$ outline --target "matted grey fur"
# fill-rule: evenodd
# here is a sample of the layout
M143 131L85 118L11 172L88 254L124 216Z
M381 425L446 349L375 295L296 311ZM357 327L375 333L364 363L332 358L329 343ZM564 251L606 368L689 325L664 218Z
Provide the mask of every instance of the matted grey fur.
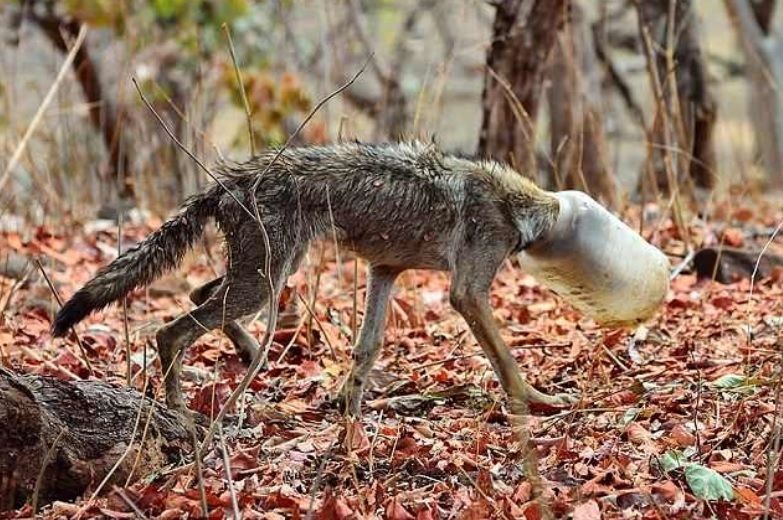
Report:
M184 350L208 330L223 328L244 358L252 357L258 348L257 342L234 321L256 312L269 302L268 283L261 278L268 253L273 286L279 291L288 275L295 272L311 240L332 235L334 225L339 243L370 262L365 318L354 351L354 366L339 395L347 413L359 416L363 386L382 344L387 301L395 279L403 270L417 268L451 272L450 302L469 325L492 364L506 393L518 404L523 400L557 405L571 400L566 395L550 396L533 389L522 377L516 363L500 335L488 299L490 284L505 258L531 244L555 223L559 209L558 200L509 167L495 162L469 160L442 153L435 145L413 142L375 145L357 143L287 149L262 177L275 152L266 152L242 164L221 166L220 177L223 185L249 208L253 183L259 182L256 198L272 250L266 252L260 227L221 186L215 185L188 200L178 214L138 245L105 267L66 303L53 322L53 335L60 336L93 311L110 304L176 266L201 233L208 218L214 218L225 236L228 263L227 274L194 291L191 297L199 307L160 328L156 336L166 381L166 396L169 406L185 408L178 381Z

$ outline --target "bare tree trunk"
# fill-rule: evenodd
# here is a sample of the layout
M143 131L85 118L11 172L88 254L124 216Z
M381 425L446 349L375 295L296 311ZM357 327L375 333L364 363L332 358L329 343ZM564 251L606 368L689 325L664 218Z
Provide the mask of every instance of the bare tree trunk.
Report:
M550 119L550 152L554 165L557 188L581 189L591 194L611 207L616 205L617 197L615 180L609 165L602 113L600 75L590 30L581 7L577 2L573 2L568 20L558 38L548 75L550 86L547 91Z
M667 153L661 147L676 145L677 149L668 151L677 154L680 169L678 182L690 182L695 187L708 191L712 190L716 183L716 164L714 130L717 114L717 105L709 85L706 65L699 41L697 22L690 0L652 0L637 3L641 28L648 31L653 43L655 63L662 86L667 114L674 129L673 142L669 142L661 136L662 129L660 124L655 125L653 135L656 142L652 152L657 155ZM669 70L669 59L667 55L670 33L674 38L673 59L674 71ZM665 190L669 189L667 176L658 174L658 184ZM675 25L670 32L670 21ZM673 77L676 84L670 84Z
M551 50L555 45L558 30L562 24L569 0L500 0L495 3L496 11L493 27L492 43L488 52L482 98L483 118L479 137L478 152L483 155L509 163L526 175L534 178L538 177L535 156L535 126L546 68Z
M749 99L749 113L754 126L756 142L763 166L767 173L769 187L776 189L783 189L783 97L779 91L779 85L783 84L783 33L773 30L772 23L775 5L775 0L752 1L748 0L724 0L745 56L750 86Z
M82 45L76 54L73 63L73 69L86 101L89 105L89 113L91 124L101 135L108 154L107 173L116 184L120 200L125 201L135 201L135 193L129 163L128 156L120 145L122 118L114 103L104 94L101 84L99 70L86 45ZM52 13L43 13L33 6L27 10L31 19L42 31L53 45L64 54L70 49L64 36L75 39L81 24L76 20L65 20Z
M36 483L44 465L38 498L41 504L54 500L70 500L80 495L88 488L97 486L116 463L120 461L109 483L124 484L136 462L136 455L142 453L133 475L145 476L175 460L192 448L190 433L184 426L184 418L129 388L119 388L97 381L83 381L67 382L48 377L17 375L0 368L0 511L20 507L35 494ZM147 420L151 421L144 442L139 441ZM132 441L133 445L125 459L121 458ZM132 438L137 419L136 438Z

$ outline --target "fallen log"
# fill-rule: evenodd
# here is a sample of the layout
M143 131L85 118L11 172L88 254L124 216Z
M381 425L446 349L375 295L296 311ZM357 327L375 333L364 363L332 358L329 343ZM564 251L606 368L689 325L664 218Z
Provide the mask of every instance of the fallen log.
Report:
M724 246L722 247L707 247L700 250L695 254L693 261L696 272L699 278L714 278L717 282L726 284L735 282L741 279L751 278L758 262L758 267L756 271L756 280L767 277L772 275L776 268L783 268L783 257L768 251L761 255L761 250L747 250Z
M49 377L14 374L0 367L0 511L17 508L36 497L38 505L55 500L71 500L97 487L117 462L121 460L108 483L123 485L131 472L136 476L144 476L176 460L192 448L191 437L183 417L132 389L116 387L100 381L63 381ZM150 422L144 442L140 442L148 416ZM137 468L131 470L140 452ZM39 490L35 491L36 483L40 479ZM127 450L133 436L133 446Z

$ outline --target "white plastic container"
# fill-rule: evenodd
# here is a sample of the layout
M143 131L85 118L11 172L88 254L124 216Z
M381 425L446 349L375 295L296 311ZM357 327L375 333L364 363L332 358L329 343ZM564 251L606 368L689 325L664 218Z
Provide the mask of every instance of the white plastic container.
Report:
M523 268L547 287L561 296L579 310L603 326L616 327L638 324L651 317L665 299L669 286L670 263L665 255L585 193L576 190L553 193L560 200L560 212L555 225L544 237L519 255Z

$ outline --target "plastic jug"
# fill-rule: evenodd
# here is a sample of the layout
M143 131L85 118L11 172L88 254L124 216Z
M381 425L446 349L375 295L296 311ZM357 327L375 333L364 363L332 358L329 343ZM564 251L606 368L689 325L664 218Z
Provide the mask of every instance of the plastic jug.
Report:
M519 255L520 262L526 271L582 312L604 326L617 327L638 324L651 317L666 297L669 287L670 265L666 256L588 195L578 191L564 191L552 194L560 200L560 213L554 226L542 238Z

